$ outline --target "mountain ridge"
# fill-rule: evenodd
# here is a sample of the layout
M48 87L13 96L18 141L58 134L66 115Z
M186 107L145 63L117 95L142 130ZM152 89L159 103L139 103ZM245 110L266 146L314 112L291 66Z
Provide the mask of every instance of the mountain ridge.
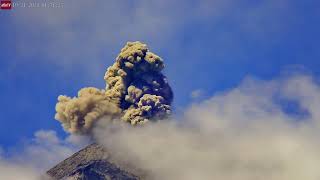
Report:
M134 170L130 169L126 166L120 165L114 161L111 160L111 154L103 147L97 143L93 143L82 149L63 161L59 163L51 169L47 171L47 175L56 180L60 179L69 180L141 180L142 178L135 174L140 174L137 172L133 173Z

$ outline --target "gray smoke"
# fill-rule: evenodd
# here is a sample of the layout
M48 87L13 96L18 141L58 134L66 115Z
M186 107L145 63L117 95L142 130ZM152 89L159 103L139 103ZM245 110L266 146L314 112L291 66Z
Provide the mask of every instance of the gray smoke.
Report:
M295 76L288 79L267 82L248 79L238 87L226 92L218 94L201 102L192 105L183 111L185 114L170 121L163 121L156 123L149 123L142 127L121 126L113 125L99 121L100 125L95 127L94 132L95 139L106 147L113 156L114 160L139 170L143 170L147 180L213 180L320 180L320 144L319 140L320 134L320 85L309 77L303 76ZM283 101L295 102L297 113L292 110L288 111L285 104L278 103L279 98Z
M101 118L113 121L117 119L134 125L143 124L151 119L153 121L163 119L171 114L171 103L173 99L173 94L166 78L161 72L165 66L162 59L154 53L150 52L145 43L138 42L128 42L116 59L115 63L108 68L104 78L106 82L106 89L102 90L91 87L81 89L78 93L78 97L71 98L66 96L59 96L57 105L55 119L61 122L65 130L71 133L80 134L86 134L90 133L95 123Z

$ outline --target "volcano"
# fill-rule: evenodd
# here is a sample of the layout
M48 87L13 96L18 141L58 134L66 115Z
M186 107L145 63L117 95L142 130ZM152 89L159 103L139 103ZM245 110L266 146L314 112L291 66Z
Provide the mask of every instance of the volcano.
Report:
M140 174L135 170L131 170L127 167L118 163L111 158L111 154L103 147L98 144L94 143L89 145L58 164L47 172L47 173L52 179L57 180L63 179L68 180L139 180L144 179L136 174Z

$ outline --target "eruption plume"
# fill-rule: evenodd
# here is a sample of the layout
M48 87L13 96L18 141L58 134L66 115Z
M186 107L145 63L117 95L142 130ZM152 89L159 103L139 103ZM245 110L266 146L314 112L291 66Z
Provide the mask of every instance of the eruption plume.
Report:
M171 103L173 99L173 94L166 78L161 72L165 66L162 59L154 53L150 52L145 43L138 42L128 42L116 59L115 63L107 69L104 78L106 82L106 89L102 90L92 87L83 88L78 93L78 97L71 98L66 96L60 95L56 107L56 112L55 119L61 122L64 129L70 133L81 134L86 134L90 133L93 126L100 118L125 121L133 125L142 124L150 120L159 120L168 116L171 112Z

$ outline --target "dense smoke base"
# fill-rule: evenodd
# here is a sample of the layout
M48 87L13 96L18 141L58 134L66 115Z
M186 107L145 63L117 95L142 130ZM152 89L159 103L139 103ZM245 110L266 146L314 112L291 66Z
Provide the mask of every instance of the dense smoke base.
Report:
M217 95L203 102L194 105L185 111L185 117L174 121L163 121L136 128L111 125L107 124L104 128L104 121L99 121L99 125L94 130L96 139L108 149L117 161L145 170L147 179L156 180L164 179L185 180L192 180L196 179L209 180L213 179L226 180L299 180L303 179L316 180L320 179L320 144L319 140L320 134L320 86L307 76L296 76L290 78L266 82L248 79L239 87L225 93ZM288 110L289 105L294 103L296 107Z
M118 119L128 122L133 125L139 124L143 124L149 120L156 120L165 118L171 113L170 106L173 98L173 94L165 76L160 72L164 67L164 63L160 57L149 51L146 45L139 42L128 42L116 59L116 61L112 66L108 68L104 78L107 85L105 90L96 89L92 87L88 88L84 88L80 90L77 97L72 98L65 96L59 96L57 105L55 118L61 122L65 130L72 133L81 134L91 133L90 132L94 124L98 119L102 118L111 120Z

